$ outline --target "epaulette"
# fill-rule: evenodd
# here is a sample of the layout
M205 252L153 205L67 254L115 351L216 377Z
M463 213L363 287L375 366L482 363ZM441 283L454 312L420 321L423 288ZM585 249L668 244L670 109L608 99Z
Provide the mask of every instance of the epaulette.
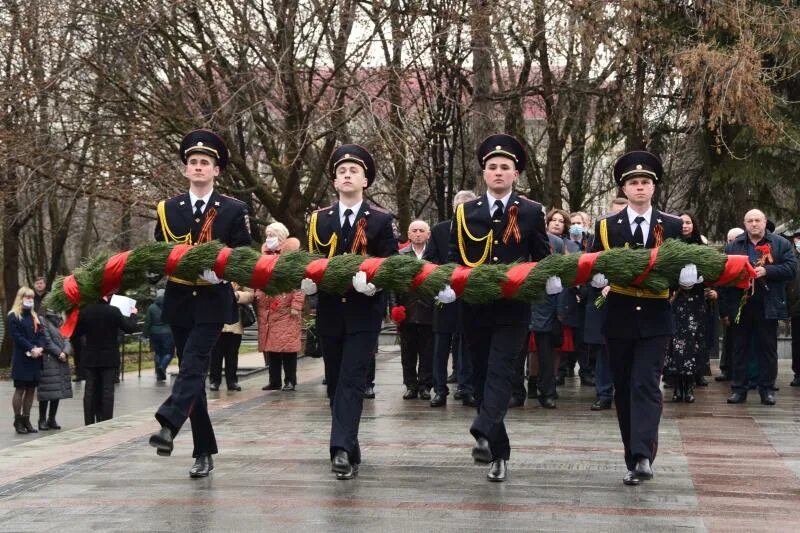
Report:
M319 213L333 209L334 205L335 204L331 204L331 205L321 208L319 208L312 212L313 213Z
M388 215L393 217L395 216L392 212L387 210L387 209L373 205L370 205L369 209L373 211L374 211Z
M660 216L669 217L677 220L682 222L682 221L681 217L673 214L664 212L659 210L657 210L657 212Z
M601 216L600 215L597 219L598 221L604 219L610 218L619 215L619 212L615 213L613 213L609 212L611 213L606 213Z
M543 207L543 204L527 197L522 195L518 195L518 198L523 201L535 207Z
M231 196L223 194L220 193L220 196L227 199L228 200L245 205L246 206L245 202L244 202L241 200Z

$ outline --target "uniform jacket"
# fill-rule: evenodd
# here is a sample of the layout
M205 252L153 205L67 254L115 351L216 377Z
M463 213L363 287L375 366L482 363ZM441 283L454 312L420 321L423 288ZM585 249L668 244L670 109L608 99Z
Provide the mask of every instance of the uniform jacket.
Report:
M60 318L49 315L42 318L41 322L46 340L45 354L42 358L43 365L37 393L38 401L48 401L72 398L72 392L70 371L68 359L62 362L57 356L63 352L68 356L72 354L72 348L68 340L63 337L59 330Z
M249 246L252 241L249 228L246 204L236 199L223 195L213 191L202 216L197 223L193 216L194 208L191 204L188 191L165 201L165 211L167 224L171 233L176 236L191 235L191 243L195 243L205 220L213 208L216 214L212 227L212 239L220 241L230 247ZM168 281L166 287L163 310L163 320L172 325L188 327L196 323L230 323L235 321L235 302L232 287L227 283L212 285L189 285ZM159 220L155 229L155 237L156 241L169 240L169 234Z
M414 291L397 294L397 305L403 305L406 309L406 320L399 326L401 329L404 323L432 325L433 320L434 304L433 300L422 298L418 296ZM416 258L411 244L398 252L402 255L409 255Z
M431 236L427 244L423 258L435 264L446 264L449 260L449 253L451 225L451 219L435 224L431 229ZM462 303L459 299L452 303L434 306L432 326L433 332L442 333L457 333L460 329L462 318Z
M309 229L316 234L318 242L309 242L311 251L327 255L331 252L326 243L330 242L333 235L337 236L337 244L331 255L350 253L353 239L356 234L360 219L366 222L365 232L367 240L366 254L373 257L387 257L398 253L398 246L391 215L370 205L365 199L356 215L349 235L343 235L339 215L339 206L338 202L329 207L317 211L315 227ZM386 295L381 291L370 297L351 289L343 295L319 291L316 325L318 335L341 335L347 332L368 331L379 331L385 314Z
M673 335L674 329L671 308L668 298L650 298L631 296L616 293L612 291L608 295L605 305L606 319L604 333L606 337L631 339ZM606 220L608 243L611 248L634 246L633 236L628 219L628 209L623 209L619 213L607 215L596 222L592 252L602 251L604 247L600 230L602 220ZM660 225L663 232L663 239L680 238L683 221L679 217L665 213L653 208L645 248L653 248L656 244L656 227Z
M535 303L531 305L531 318L529 329L535 332L553 332L554 329L560 329L561 325L558 316L560 315L559 310L560 295L568 290L567 288L558 295L545 295L543 301ZM548 233L547 235L549 242L551 253L560 255L564 254L564 240L558 236Z
M493 232L491 250L483 262L491 264L538 261L550 254L549 241L545 230L544 215L541 204L521 197L512 192L500 222L494 222L490 214L490 205L485 194L478 198L462 205L466 226L470 234L478 240ZM464 305L464 317L467 322L491 326L493 324L521 324L527 326L530 319L530 304L508 300L501 300L484 305ZM486 241L474 242L459 225L456 215L451 228L449 261L463 265L479 262L484 254ZM512 206L517 208L517 219L520 236L519 243L513 235L504 243L503 235L508 225ZM459 233L464 244L463 255L459 245Z
M277 352L284 353L299 352L301 348L302 316L304 305L304 294L299 290L274 296L270 296L258 289L255 293L258 329L258 350L265 352Z
M789 318L786 294L786 286L787 282L793 281L797 273L797 259L790 243L782 237L773 233L767 233L761 242L770 246L773 259L773 263L764 265L767 272L766 276L755 281L755 289L756 293L760 292L759 300L763 306L763 318L769 320L780 320ZM724 287L720 292L721 299L720 312L722 316L735 317L743 291L734 287ZM728 255L748 255L747 246L749 238L745 232L726 246L724 251Z
M120 310L103 301L88 305L82 309L72 337L72 345L78 356L82 367L87 368L117 367L120 363L119 338L119 330L132 334L137 328L135 316L127 317L123 316ZM81 337L85 338L84 343L80 342Z
M9 335L13 343L12 366L12 379L26 381L39 381L42 365L42 359L29 357L25 353L36 347L46 347L46 341L41 324L34 326L34 318L30 311L23 310L22 316L18 317L14 313L9 313L7 321Z

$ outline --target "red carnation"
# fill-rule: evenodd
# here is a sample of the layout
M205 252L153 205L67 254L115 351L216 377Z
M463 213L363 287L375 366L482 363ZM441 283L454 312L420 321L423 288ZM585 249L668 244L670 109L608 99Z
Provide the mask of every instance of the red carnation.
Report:
M393 306L390 312L390 316L392 321L399 325L400 324L405 321L406 317L406 310L405 306L400 305L400 306Z

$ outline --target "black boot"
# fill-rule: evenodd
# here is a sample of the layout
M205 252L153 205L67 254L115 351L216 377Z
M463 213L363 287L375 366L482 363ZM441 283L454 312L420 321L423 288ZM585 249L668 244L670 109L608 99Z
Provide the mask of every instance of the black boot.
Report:
M28 433L27 429L24 424L23 417L19 415L15 415L14 426L15 429L18 434L24 434Z
M679 375L674 375L671 380L674 388L673 391L672 402L682 402L684 398L684 381L683 376Z
M23 418L23 422L28 433L38 433L38 430L33 427L30 420L30 416L24 416Z
M50 429L45 419L40 417L38 421L38 429L42 431L46 431Z
M693 381L692 376L687 376L685 379L684 402L688 403L692 403L695 401L694 390L694 385Z

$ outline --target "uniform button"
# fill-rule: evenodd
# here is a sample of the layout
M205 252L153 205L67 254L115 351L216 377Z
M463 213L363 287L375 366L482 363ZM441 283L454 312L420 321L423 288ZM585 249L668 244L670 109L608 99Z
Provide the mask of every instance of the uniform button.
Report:
M494 240L493 243L495 245L499 244L499 241L498 240Z
M640 306L636 306L636 311L641 311L641 307Z
M348 255L348 252L345 252L341 255Z
M196 296L197 294L196 290L195 292L194 290L192 293L193 296Z
M499 260L498 257L494 256L496 257L491 258L493 259L493 261L497 262Z
M347 298L346 297L342 297L341 301L342 303L346 303L347 302Z

